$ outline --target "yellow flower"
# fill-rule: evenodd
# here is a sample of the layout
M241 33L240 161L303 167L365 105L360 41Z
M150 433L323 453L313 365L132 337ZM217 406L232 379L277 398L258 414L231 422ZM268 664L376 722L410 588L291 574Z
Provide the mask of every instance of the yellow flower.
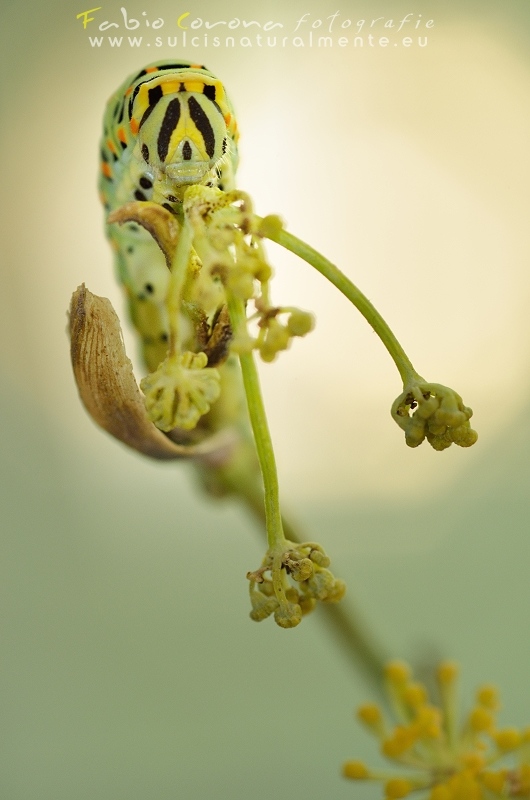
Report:
M386 666L386 687L397 721L393 728L388 724L380 708L374 704L363 705L358 711L358 718L378 741L383 755L396 764L407 769L406 773L372 770L361 761L347 761L342 769L344 777L354 780L381 781L385 800L404 798L413 794L422 800L493 800L497 798L530 798L530 731L511 728L498 729L496 722L496 713L499 707L498 693L495 687L486 684L478 689L474 707L459 722L456 695L457 668L453 662L445 662L439 665L436 675L439 703L433 704L424 685L413 681L409 667L402 662L394 661Z

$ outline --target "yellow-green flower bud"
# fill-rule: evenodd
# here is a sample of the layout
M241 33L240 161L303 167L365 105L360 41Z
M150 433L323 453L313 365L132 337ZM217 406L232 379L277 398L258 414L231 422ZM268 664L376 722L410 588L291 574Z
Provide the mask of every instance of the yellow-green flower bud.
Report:
M279 604L275 596L269 597L256 591L251 593L251 601L252 609L250 613L250 618L255 621L261 621L269 617L273 613L275 612Z
M335 579L332 573L326 569L319 569L307 582L311 595L320 600L325 600L334 589Z
M300 596L296 588L291 586L285 590L285 596L290 603L299 603Z
M193 429L202 415L206 414L210 409L211 404L217 400L220 394L220 375L216 369L206 367L207 357L205 353L186 352L180 355L174 354L169 356L159 365L158 369L142 380L140 386L145 395L145 407L150 418L160 430L169 431L177 427L187 430Z
M291 628L296 626L301 622L302 616L301 606L297 603L291 603L289 602L278 607L274 613L275 622L282 628Z
M301 609L303 617L308 614L312 612L316 606L316 599L308 595L302 595L299 599L299 605Z
M447 449L453 443L449 432L446 430L441 434L433 434L429 429L426 433L426 438L429 443L435 450L440 451Z
M321 567L325 568L329 567L330 563L331 563L329 558L322 549L318 549L314 546L309 553L309 558L316 564Z
M274 596L274 588L271 580L265 580L259 584L257 588L263 595L270 596Z
M255 295L255 289L254 278L253 274L243 267L238 265L232 267L228 273L227 282L227 287L233 295L243 300L249 300Z
M270 362L274 360L279 351L287 349L290 340L290 336L287 328L280 323L275 319L271 319L268 323L264 340L260 346L259 350L262 360L266 362Z
M245 329L237 332L230 343L230 350L238 355L250 353L254 348L256 341L253 337L251 337Z
M420 445L424 441L426 433L425 432L425 420L416 414L408 419L408 423L405 429L405 436L406 444L410 447L415 447Z
M443 450L455 443L461 446L471 446L477 439L477 434L468 425L473 411L464 405L460 396L450 388L439 384L428 384L419 379L418 383L406 389L394 402L391 413L395 421L404 430L407 446L417 447L426 438L434 449Z
M340 602L345 596L347 587L345 582L341 579L336 578L328 591L327 596L322 598L322 601L328 603L333 603Z
M346 762L343 766L343 776L350 779L357 780L364 780L370 777L370 772L364 762L354 760Z
M462 425L450 431L450 435L453 442L458 445L464 447L472 446L477 440L478 436L477 432L470 428L469 420Z
M280 217L276 215L268 215L262 219L262 220L258 230L258 235L262 237L272 238L278 235L283 228L283 223Z
M314 570L314 566L312 562L309 558L303 558L299 560L288 559L284 561L285 565L288 569L293 580L300 582L307 580L313 575Z
M314 316L310 313L297 309L291 312L287 321L287 328L290 334L293 336L303 337L313 329L315 324Z

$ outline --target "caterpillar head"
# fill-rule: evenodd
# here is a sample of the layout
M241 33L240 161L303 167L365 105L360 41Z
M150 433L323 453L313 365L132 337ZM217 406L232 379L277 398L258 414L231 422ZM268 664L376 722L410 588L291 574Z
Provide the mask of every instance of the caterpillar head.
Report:
M134 101L131 125L138 127L136 153L146 163L159 183L176 189L191 184L203 183L230 151L233 156L235 125L222 84L214 78L190 70L182 73L159 76L142 84Z

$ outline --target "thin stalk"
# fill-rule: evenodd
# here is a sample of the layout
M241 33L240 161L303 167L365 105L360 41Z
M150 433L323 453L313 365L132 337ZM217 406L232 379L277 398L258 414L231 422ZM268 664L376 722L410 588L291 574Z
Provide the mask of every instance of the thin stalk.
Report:
M388 707L388 697L385 691L383 677L385 664L390 658L384 647L376 640L366 623L348 598L337 605L321 603L314 613L319 617L347 660L349 665L360 672L373 692L377 694L382 704ZM261 530L264 530L265 510L263 489L258 483L255 474L245 469L234 474L224 471L223 478L225 486L244 502L255 517ZM282 517L282 526L287 539L295 543L307 541L308 537L292 519Z
M253 353L240 353L240 361L250 420L263 479L264 493L264 505L267 536L269 549L285 549L286 542L282 524L279 496L279 488L276 463L259 381L258 373ZM229 295L228 307L233 330L238 331L246 328L246 311L242 300Z
M277 231L268 231L266 236L301 258L311 265L334 285L357 308L380 338L393 360L405 386L415 383L419 377L404 350L386 322L368 299L337 267L317 251L287 231L281 229ZM257 218L258 225L261 220Z
M178 354L181 348L180 333L180 310L182 306L182 293L187 274L192 244L192 231L188 222L184 221L180 231L177 247L173 259L171 269L171 276L167 298L167 307L170 326L169 349L170 354Z

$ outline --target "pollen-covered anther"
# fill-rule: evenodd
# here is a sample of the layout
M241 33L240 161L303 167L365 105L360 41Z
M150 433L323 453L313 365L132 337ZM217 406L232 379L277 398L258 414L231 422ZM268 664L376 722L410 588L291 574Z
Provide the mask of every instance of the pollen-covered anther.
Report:
M506 788L508 769L502 769L495 771L483 771L480 777L482 785L489 791L498 796L502 797L505 792L505 786Z
M216 369L207 367L207 355L202 352L196 353L186 352L182 354L171 354L159 365L158 369L142 380L140 386L145 395L145 405L149 417L160 430L167 431L177 428L188 430L194 429L200 418L210 410L210 405L217 400L220 394L220 375Z
M385 668L385 676L390 684L398 687L402 687L406 684L410 677L411 673L410 667L405 661L395 660L388 663Z
M498 687L490 684L482 685L477 691L476 698L478 704L491 711L497 711L500 707Z
M493 731L495 722L493 714L489 710L479 706L472 710L469 716L469 725L471 730L476 733L491 732Z
M385 725L382 712L378 705L372 703L368 703L361 706L357 711L357 717L371 732L381 740L385 739Z
M442 732L441 727L441 714L438 708L427 705L423 705L417 710L417 714L413 723L413 728L420 738L435 739L440 737Z
M408 797L415 787L410 781L404 778L393 778L386 782L385 786L386 800L399 800Z
M442 687L448 687L454 684L458 676L458 666L455 662L449 661L444 661L439 664L436 673L437 679Z
M507 728L498 731L493 734L493 738L500 752L506 753L516 749L522 744L522 738L520 732L515 728Z
M413 747L418 738L418 731L411 726L398 725L390 736L385 739L382 743L381 749L384 755L392 759L398 759Z
M472 751L464 754L461 758L462 766L473 774L477 774L483 770L486 765L486 760L483 754L476 751Z
M362 761L351 760L344 763L342 772L344 777L354 780L365 780L370 778L371 774L368 768Z
M428 797L428 800L453 800L454 796L452 791L450 790L448 786L444 784L441 784L433 787Z
M427 703L428 697L426 688L423 684L417 683L412 683L405 687L403 694L403 698L408 705L415 709L417 709Z

